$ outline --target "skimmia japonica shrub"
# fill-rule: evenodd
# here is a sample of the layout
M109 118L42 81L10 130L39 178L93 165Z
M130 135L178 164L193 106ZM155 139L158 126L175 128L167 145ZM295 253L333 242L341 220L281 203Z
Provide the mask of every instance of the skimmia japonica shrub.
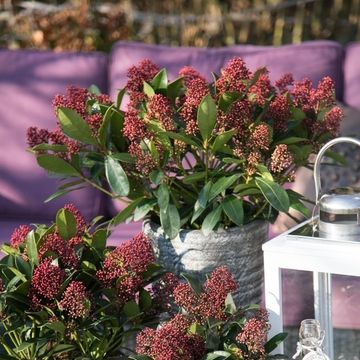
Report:
M67 205L58 211L55 224L47 226L43 225L21 226L14 231L9 244L3 245L2 251L7 255L0 260L0 308L1 324L0 337L1 359L101 359L120 354L124 349L128 337L148 323L157 322L158 315L169 310L168 300L173 288L178 283L174 275L165 273L156 263L151 245L147 237L141 233L128 242L122 244L116 248L106 247L107 229L95 228L95 223L87 224L78 210L72 205Z
M277 335L268 341L268 332L270 328L267 311L254 306L242 309L236 308L232 299L231 294L237 287L236 281L226 267L219 267L213 271L208 279L203 285L188 277L189 283L181 283L174 289L174 298L176 303L182 311L166 322L161 323L157 328L145 328L137 337L137 355L129 358L140 360L213 360L217 359L246 360L263 360L272 358L270 354L285 337L284 333ZM282 359L287 358L278 354L276 358Z
M145 216L151 216L152 220L161 224L166 234L173 239L181 229L201 229L206 235L214 229L243 225L257 219L274 220L279 212L288 213L290 208L308 215L302 196L290 190L285 190L281 185L293 181L295 170L301 166L309 166L310 155L317 152L322 145L337 134L344 113L335 103L335 83L328 77L323 78L315 88L310 80L296 81L288 73L272 85L267 68L250 71L241 58L233 58L210 83L196 70L190 67L181 68L178 79L169 82L167 71L159 68L147 59L129 69L127 85L119 93L115 103L94 88L89 90L70 87L67 94L57 96L54 101L58 127L53 131L35 128L28 129L28 142L40 166L66 180L54 196L58 196L88 184L127 204L124 210L115 217L114 224L124 221L139 220ZM128 101L124 111L120 108L124 93Z

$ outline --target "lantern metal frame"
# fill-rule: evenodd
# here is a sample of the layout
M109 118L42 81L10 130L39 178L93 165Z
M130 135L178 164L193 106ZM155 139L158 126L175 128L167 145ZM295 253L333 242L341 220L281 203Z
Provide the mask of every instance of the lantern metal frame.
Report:
M318 223L318 217L314 217L302 223L263 244L264 261L265 301L266 308L269 312L269 319L271 324L270 337L275 335L283 330L282 302L281 269L288 269L308 271L313 272L314 282L314 303L315 317L320 323L325 332L324 348L330 359L334 358L332 318L331 279L331 274L354 276L360 277L359 261L360 257L360 242L346 241L346 238L331 239L318 236L301 235L301 230L307 228L313 229L313 225ZM277 351L283 352L283 344L278 346Z

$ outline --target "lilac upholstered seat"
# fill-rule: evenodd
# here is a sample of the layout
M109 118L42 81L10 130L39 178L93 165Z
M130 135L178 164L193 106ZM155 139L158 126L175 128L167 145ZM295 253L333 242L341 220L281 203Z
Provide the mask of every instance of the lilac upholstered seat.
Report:
M30 126L36 126L53 129L57 126L52 106L52 100L56 94L63 93L68 85L72 84L87 87L95 82L102 90L107 91L107 56L99 53L86 54L43 52L25 50L21 51L0 50L0 142L1 146L0 159L0 238L1 242L8 241L8 224L12 221L16 223L46 222L54 218L56 210L66 203L73 202L78 206L87 218L91 218L101 212L102 196L92 189L87 188L44 205L44 200L50 195L56 191L56 180L49 178L45 171L37 165L35 157L26 151L26 129Z

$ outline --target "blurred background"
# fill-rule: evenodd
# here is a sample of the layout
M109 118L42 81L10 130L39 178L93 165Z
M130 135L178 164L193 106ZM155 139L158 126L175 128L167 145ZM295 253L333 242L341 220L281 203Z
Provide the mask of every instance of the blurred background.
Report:
M260 45L279 45L317 39L328 39L346 43L360 39L360 0L170 0L166 1L142 0L99 1L93 0L41 1L24 1L0 0L0 47L15 48L33 48L62 50L92 50L109 51L114 42L120 40L134 40L149 43L189 46L212 47L244 43Z

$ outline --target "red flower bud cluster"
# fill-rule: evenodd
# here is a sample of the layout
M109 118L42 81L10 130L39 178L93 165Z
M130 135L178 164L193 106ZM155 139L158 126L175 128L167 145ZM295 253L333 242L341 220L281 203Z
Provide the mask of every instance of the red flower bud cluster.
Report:
M247 353L251 353L251 357L247 354L243 354L243 359L252 359L265 360L267 356L265 349L265 345L267 341L267 334L270 328L270 325L268 319L268 313L264 310L259 310L255 316L247 321L243 328L241 333L236 338L239 343L247 346Z
M80 236L84 234L86 230L87 226L86 220L77 207L73 204L70 203L65 205L64 206L63 208L67 210L73 214L76 220L77 228L77 235Z
M237 284L234 278L228 269L224 266L222 266L213 271L209 279L205 283L203 292L200 294L195 293L189 284L181 284L176 287L174 291L175 302L186 310L190 314L195 317L198 321L203 322L207 319L212 318L221 320L226 319L227 315L225 311L225 300L228 294L236 290L237 288Z
M206 354L205 343L204 339L198 335L189 333L188 329L191 324L188 318L182 315L178 314L170 321L166 323L156 330L147 328L140 333L137 338L137 345L136 350L138 354L149 356L154 360L197 360L201 358Z
M58 233L54 233L46 236L42 245L39 250L39 259L43 259L49 254L55 253L58 257L62 265L69 268L77 268L79 264L79 259L76 254L75 250L69 241L62 239Z
M149 134L146 128L146 124L140 116L139 111L134 107L129 104L128 108L125 114L124 125L124 135L131 141L136 141L138 142L145 138Z
M197 117L197 110L202 101L205 96L209 94L209 86L203 77L195 77L194 79L188 82L183 105L181 110L181 114L186 124L186 132L193 135L198 132Z
M176 129L174 121L175 112L173 108L169 99L163 95L159 94L154 94L150 99L147 105L147 116L149 120L154 120L152 119L158 120L166 131L173 131Z
M290 107L288 100L285 95L278 95L270 104L266 115L269 120L273 120L274 126L275 131L282 132L286 132L288 124L289 119L291 118L291 114Z
M171 305L170 303L173 299L173 294L176 287L180 285L180 280L175 274L171 273L166 273L162 278L153 285L151 291L152 291L153 303L156 304L156 309L159 313L171 310Z
M27 236L32 229L27 225L20 225L19 227L15 229L11 236L10 243L12 247L18 248L19 246L20 245L25 242Z
M265 106L265 105L268 100L270 96L274 91L274 89L270 81L267 69L264 69L264 73L261 74L255 84L250 87L249 91L249 95L248 97L251 102L260 106Z
M225 67L221 71L222 76L216 81L216 86L219 92L219 93L232 92L240 92L240 93L244 91L246 87L245 80L249 79L251 74L245 63L241 58L235 57L229 61Z
M294 163L294 159L292 154L288 149L288 145L284 144L280 144L275 147L275 149L271 156L271 160L270 169L275 173L279 173L291 167Z
M150 153L146 153L142 148L140 144L134 142L130 144L129 149L129 154L135 158L136 160L136 167L137 171L143 174L147 175L153 170L156 168L156 164Z
M278 89L281 94L283 94L288 91L288 87L292 85L293 85L294 81L292 74L288 73L286 73L279 79L275 82L275 85Z
M269 148L272 138L272 133L271 128L268 124L264 123L262 123L254 127L254 128L250 136L250 144L251 148L256 148L260 150L269 150Z
M153 251L150 241L145 234L140 233L131 240L122 244L109 254L107 256L102 269L97 272L97 276L102 283L106 287L116 286L118 291L119 299L125 301L133 298L143 284L142 273L147 270L148 266L155 261L155 257Z
M144 81L149 83L160 70L157 65L152 62L152 61L148 59L144 59L136 66L132 66L128 71L127 75L129 79L126 85L126 89L128 90L131 100L137 105L138 103L146 98L145 94L143 92L143 83Z
M43 143L48 143L50 134L48 130L46 129L40 129L37 127L29 127L26 134L27 140L27 144L28 144L30 148Z
M87 89L74 86L68 87L65 95L56 95L53 101L54 110L56 115L59 108L64 107L74 110L87 121L94 135L98 136L98 131L103 121L103 116L99 113L92 113L88 108L88 100L95 100L102 104L111 104L111 100L109 96L104 94L96 95L92 93ZM81 144L65 135L62 130L58 122L58 127L53 131L49 131L45 129L39 129L36 127L30 127L27 131L27 142L30 148L43 143L53 145L66 145L67 151L63 152L55 152L56 155L68 160L73 155L79 153L81 148Z
M87 112L86 104L89 96L89 91L85 88L81 88L74 86L69 86L67 89L66 95L56 95L53 101L53 105L56 113L59 107L64 107L72 109L78 113L82 116L86 116Z
M85 285L80 281L72 281L67 287L59 304L60 308L67 313L70 317L75 319L80 318L84 319L89 315L91 308L90 294Z
M45 258L34 271L33 277L31 283L31 292L37 299L52 300L59 294L60 288L63 283L65 279L65 271L56 264L54 263L52 258Z
M185 66L179 71L179 75L184 78L184 83L187 87L189 85L192 80L199 79L203 81L204 82L206 81L204 77L194 68L190 66Z

